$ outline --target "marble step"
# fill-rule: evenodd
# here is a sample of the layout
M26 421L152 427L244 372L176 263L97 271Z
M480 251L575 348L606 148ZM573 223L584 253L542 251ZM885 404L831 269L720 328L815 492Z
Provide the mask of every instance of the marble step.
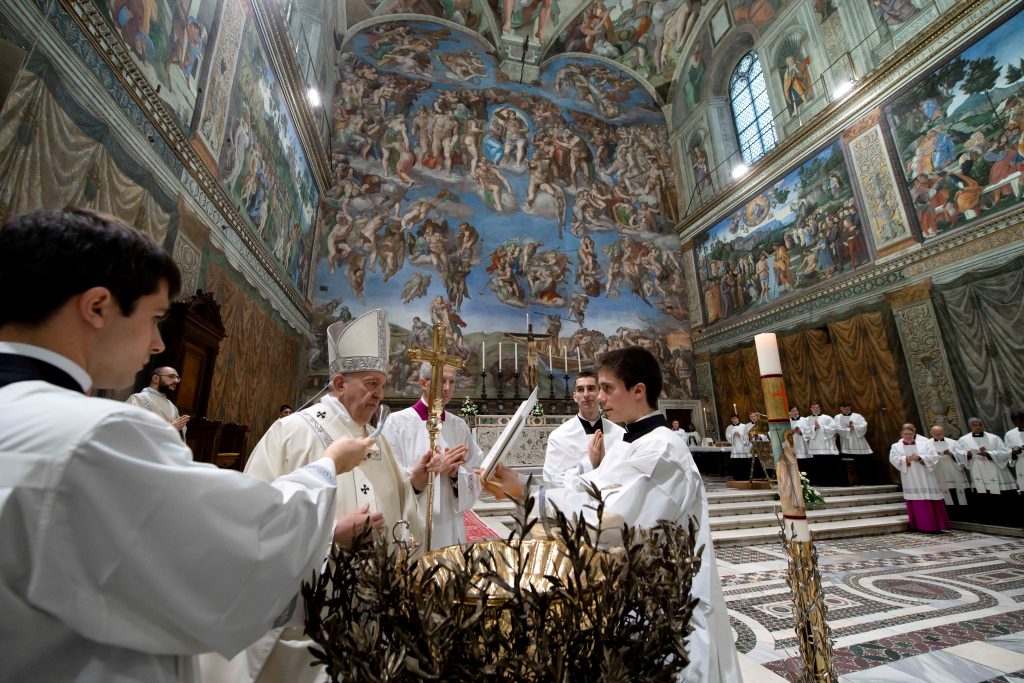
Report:
M823 522L811 522L810 527L815 540L907 532L909 527L907 515L891 516ZM764 527L712 530L712 538L716 547L747 545L778 542L780 538L780 527L776 524L769 527Z
M818 509L829 509L841 507L903 503L902 493L897 492L893 493L887 493L841 496L829 496ZM771 513L780 508L777 500L757 501L736 503L726 502L709 505L709 513L711 517L719 517L729 515L743 515Z
M732 503L766 501L773 501L775 494L773 490L716 490L708 493L709 504L713 506L722 503ZM842 487L818 487L819 492L826 498L899 492L899 488L894 485L864 485L866 486Z
M814 523L905 515L907 510L902 500L898 503L842 507L838 507L830 509L817 509L808 511L808 518L813 527ZM772 512L762 514L749 514L729 515L711 518L710 522L712 531L731 529L765 527L777 527L778 523L776 515Z

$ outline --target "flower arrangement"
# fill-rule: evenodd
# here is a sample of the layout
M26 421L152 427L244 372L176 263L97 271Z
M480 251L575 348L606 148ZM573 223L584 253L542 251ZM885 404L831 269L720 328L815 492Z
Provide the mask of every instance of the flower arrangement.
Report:
M802 488L803 499L806 507L812 508L825 502L824 498L818 490L812 486L805 472L800 471L800 481Z
M518 506L515 529L508 539L446 548L415 559L411 547L365 534L349 549L335 548L323 572L301 588L306 607L306 632L317 644L309 649L333 681L386 681L401 683L434 680L456 683L472 681L629 681L643 683L676 680L688 663L685 647L695 601L691 595L692 581L701 564L695 548L696 526L692 520L689 528L666 522L653 531L601 528L603 505L595 488L598 519L596 526L555 513L546 541L530 539L536 522L533 497ZM621 531L621 546L606 551L597 540ZM538 563L537 552L550 558Z
M467 395L460 408L460 414L464 417L473 417L478 415L478 407L472 399Z

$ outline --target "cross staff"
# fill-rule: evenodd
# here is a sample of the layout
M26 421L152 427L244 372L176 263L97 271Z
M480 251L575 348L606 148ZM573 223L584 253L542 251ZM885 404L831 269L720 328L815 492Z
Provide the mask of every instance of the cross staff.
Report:
M430 452L433 454L441 427L441 416L443 412L443 369L446 365L460 369L464 368L464 362L461 358L445 353L445 326L440 323L433 323L432 349L412 348L407 351L410 360L421 363L426 362L431 364L431 375L428 396L429 417L426 423L429 439ZM426 523L426 551L431 550L433 500L436 472L429 472Z

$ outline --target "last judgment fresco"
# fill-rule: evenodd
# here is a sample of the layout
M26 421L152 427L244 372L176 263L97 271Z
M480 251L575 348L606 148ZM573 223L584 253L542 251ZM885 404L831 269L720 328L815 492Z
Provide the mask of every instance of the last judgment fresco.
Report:
M328 323L380 306L389 312L393 333L389 394L417 396L416 372L403 353L411 345L429 345L431 322L448 325L447 350L468 362L458 393L477 393L482 372L493 392L500 362L504 382L511 382L514 368L524 371L526 345L505 333L526 333L528 320L538 338L540 386L546 395L551 374L560 393L565 376L587 367L605 350L637 343L652 349L666 368L667 396L682 397L692 394L693 365L678 239L673 230L677 217L676 194L664 119L652 94L612 62L588 57L562 57L546 63L536 84L512 82L498 69L486 43L444 24L423 21L392 20L366 27L347 42L333 104L332 185L324 200L314 302L319 333L310 358L312 374L324 373L324 329Z

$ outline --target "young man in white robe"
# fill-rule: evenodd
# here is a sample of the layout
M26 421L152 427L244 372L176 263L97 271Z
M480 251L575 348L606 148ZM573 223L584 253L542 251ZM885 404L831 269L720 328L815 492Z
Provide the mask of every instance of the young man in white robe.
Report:
M934 473L943 495L949 517L953 520L966 520L968 511L967 491L971 488L968 461L965 452L955 440L946 437L944 427L934 424L930 430L934 448L939 456L939 461Z
M181 416L178 407L170 400L170 395L176 392L177 388L180 384L181 378L175 369L167 366L156 368L151 376L151 384L140 391L128 397L127 403L144 408L162 417L184 438L186 431L186 425L191 416Z
M561 488L567 477L588 472L598 466L604 453L622 438L623 429L610 420L601 416L601 406L598 400L599 390L596 373L585 369L576 376L572 398L578 406L578 414L549 433L543 469L543 483L548 489ZM685 433L681 430L671 430L682 438ZM600 439L601 448L591 448ZM594 460L589 456L594 453Z
M932 440L916 433L915 425L907 423L902 426L901 439L891 446L889 457L891 464L900 472L904 498L908 513L909 525L912 530L933 533L951 529L943 500L943 493L934 474L940 457L936 452Z
M433 549L466 543L466 536L463 514L478 500L480 491L479 477L474 473L482 458L481 450L474 440L470 429L462 418L445 410L442 414L437 446L441 455L440 473L436 480L433 504L431 542ZM400 464L410 472L425 451L429 451L429 436L426 425L429 415L428 401L432 368L428 362L420 366L419 383L424 394L413 406L388 416L382 434ZM443 370L442 403L447 406L453 395L456 381L456 369L447 365ZM426 504L425 496L421 503Z
M730 418L730 424L726 427L725 438L730 444L731 448L730 459L730 472L733 480L738 481L748 480L750 476L751 442L748 434L757 422L753 419L747 423L740 423L739 415L733 414Z
M692 596L698 599L691 623L693 630L687 638L687 650L690 662L680 680L686 683L741 683L742 679L717 568L710 531L708 505L703 482L685 443L670 428L656 404L662 388L662 374L655 356L639 346L609 352L599 359L598 371L601 401L609 419L625 424L624 437L605 454L599 466L589 473L569 477L564 488L543 491L544 507L554 506L569 516L583 516L595 523L594 500L587 491L594 484L601 491L605 507L605 525L611 518L639 528L653 528L664 518L685 525L693 518L699 523L695 546L701 549L701 566L692 583ZM523 482L514 471L499 465L495 481L484 484L497 495L523 496Z
M375 309L349 322L331 324L327 330L331 391L314 404L274 422L254 449L246 465L245 474L267 481L306 464L325 443L343 436L367 437L371 432L370 423L383 399L390 348L390 328L383 310ZM337 478L337 523L340 535L339 545L347 545L367 527L391 541L411 537L414 542L423 543L423 518L417 497L426 489L429 466L438 466L427 450L409 472L399 465L387 442L379 437L365 460L350 472ZM230 663L211 655L202 659L204 683L247 681L306 683L326 681L325 667L316 664L308 649L315 644L307 638L301 626L272 629Z
M865 483L869 480L871 447L866 438L868 423L862 415L853 411L851 402L845 401L840 404L840 413L833 417L838 438L838 449L841 457L853 459L860 483ZM846 478L842 477L840 484L847 484Z
M158 326L179 288L180 276L171 256L139 231L113 217L75 208L57 212L37 212L12 219L0 232L0 314L0 450L3 454L3 485L0 494L0 539L5 559L0 566L0 681L143 681L157 683L199 680L195 655L208 650L232 656L276 622L293 616L300 581L323 564L334 530L336 476L362 462L370 442L347 439L319 449L311 464L269 484L195 461L167 420L139 407L84 395L93 387L116 389L131 385L137 372L164 349Z
M969 430L957 442L966 454L968 460L973 492L968 494L971 504L971 517L973 521L989 524L1001 524L1005 515L1004 503L1000 497L1006 493L1016 493L1017 485L1009 469L1010 449L1006 447L1002 439L984 430L984 423L980 418L972 417L968 419Z
M1007 432L1004 437L1004 442L1005 446L1011 449L1011 456L1012 464L1015 470L1016 480L1019 494L1024 495L1024 458L1021 457L1024 452L1024 412L1016 411L1011 415L1011 419L1016 426Z

